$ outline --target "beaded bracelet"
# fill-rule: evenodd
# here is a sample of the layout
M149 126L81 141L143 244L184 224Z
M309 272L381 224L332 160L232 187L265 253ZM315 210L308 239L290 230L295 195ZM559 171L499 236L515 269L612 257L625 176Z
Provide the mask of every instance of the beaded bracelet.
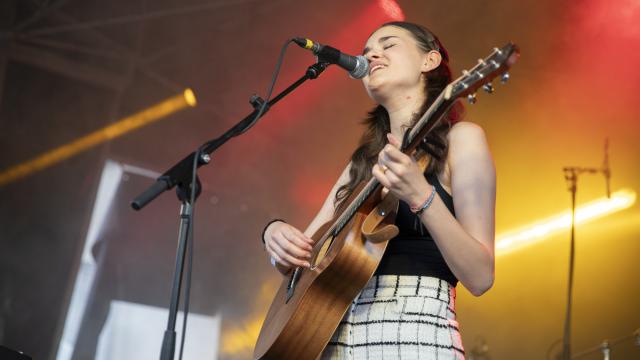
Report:
M411 206L411 211L415 214L419 216L420 214L430 206L435 196L436 192L435 186L432 185L432 190L428 198L420 206L416 207Z
M261 236L262 243L266 246L266 242L264 238L264 236L268 227L272 224L279 221L282 222L286 223L287 222L281 219L273 219L267 223L263 229Z

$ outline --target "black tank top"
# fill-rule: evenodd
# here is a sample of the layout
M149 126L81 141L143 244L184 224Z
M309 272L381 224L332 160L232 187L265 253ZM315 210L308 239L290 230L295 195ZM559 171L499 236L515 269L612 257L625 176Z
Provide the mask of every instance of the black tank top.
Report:
M374 275L399 275L430 276L445 280L453 286L457 285L457 279L450 270L432 237L416 215L412 213L408 204L400 200L398 212L395 223L399 229L399 234L390 240L386 250ZM452 197L443 188L435 174L427 175L428 182L435 186L437 193L452 214L455 215Z

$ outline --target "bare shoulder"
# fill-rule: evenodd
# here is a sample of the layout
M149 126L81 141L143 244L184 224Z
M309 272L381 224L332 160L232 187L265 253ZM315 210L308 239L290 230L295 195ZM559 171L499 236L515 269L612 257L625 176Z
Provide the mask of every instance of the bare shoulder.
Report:
M449 132L448 137L449 143L448 164L452 169L468 167L470 163L476 163L476 165L482 165L484 171L491 171L494 165L487 140L485 132L481 126L475 123L467 121L462 121L453 125Z
M483 128L479 125L475 123L468 121L461 121L454 124L451 128L448 135L450 143L451 142L481 141L486 142L486 136Z
M453 125L449 132L448 136L450 157L454 157L471 152L489 153L489 147L484 129L479 125L475 123L467 121L462 121Z

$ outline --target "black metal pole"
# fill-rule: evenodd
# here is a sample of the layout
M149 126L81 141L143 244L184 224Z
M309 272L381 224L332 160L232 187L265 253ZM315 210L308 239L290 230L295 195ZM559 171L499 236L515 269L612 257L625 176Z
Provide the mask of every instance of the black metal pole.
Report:
M565 322L564 326L563 345L563 360L571 360L571 323L572 301L572 293L574 269L575 247L575 209L577 186L577 173L572 171L568 179L570 183L569 189L571 193L571 227L570 244L569 265L568 290Z
M173 284L171 294L171 301L169 315L167 325L164 335L160 359L163 360L173 360L175 352L176 334L175 329L177 317L177 311L179 304L183 271L184 269L184 262L189 234L189 224L192 207L188 200L183 200L180 212L180 220L178 242L178 247L176 257Z

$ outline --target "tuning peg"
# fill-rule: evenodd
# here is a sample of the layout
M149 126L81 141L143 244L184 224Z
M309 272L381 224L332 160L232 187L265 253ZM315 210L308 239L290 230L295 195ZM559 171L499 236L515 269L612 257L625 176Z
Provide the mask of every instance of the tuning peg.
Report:
M473 94L469 94L467 97L468 102L473 105L474 104L477 102L476 94L474 92Z
M501 83L504 84L510 79L510 76L508 72L505 72L501 77Z
M483 90L488 93L490 94L494 93L494 89L492 85L492 83L488 83L484 85L483 86Z

